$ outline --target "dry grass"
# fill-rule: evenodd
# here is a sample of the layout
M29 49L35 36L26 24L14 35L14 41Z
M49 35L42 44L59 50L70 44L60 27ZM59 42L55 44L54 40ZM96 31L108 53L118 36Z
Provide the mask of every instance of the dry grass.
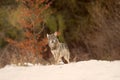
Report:
M28 65L24 63L30 63L34 65L35 64L41 64L46 65L47 64L51 64L51 60L46 60L42 57L39 57L39 55L36 55L32 53L25 54L21 54L20 51L20 49L18 49L15 47L11 45L7 45L4 49L5 50L0 50L1 51L0 54L0 68L1 68L9 64L14 64L20 66L26 66Z

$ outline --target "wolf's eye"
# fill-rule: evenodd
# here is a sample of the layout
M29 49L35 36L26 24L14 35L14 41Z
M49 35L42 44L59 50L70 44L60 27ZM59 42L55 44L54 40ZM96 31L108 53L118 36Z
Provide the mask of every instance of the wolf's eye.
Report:
M51 39L50 43L54 43L56 41L52 40Z
M58 42L58 40L56 39L54 39L54 42Z

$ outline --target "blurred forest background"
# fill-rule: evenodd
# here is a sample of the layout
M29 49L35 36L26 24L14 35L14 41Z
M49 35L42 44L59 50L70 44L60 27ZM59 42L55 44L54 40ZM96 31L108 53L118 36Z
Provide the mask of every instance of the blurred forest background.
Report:
M6 65L7 64L16 64L21 63L21 65L25 65L22 63L27 62L29 62L34 64L38 63L45 64L52 64L53 60L53 57L48 46L46 42L46 34L49 33L53 33L57 30L60 34L58 37L61 42L66 42L69 48L71 53L71 57L70 61L76 61L93 59L102 60L120 60L120 0L46 0L46 2L45 3L44 0L34 0L36 1L43 1L44 3L41 4L49 4L50 2L50 6L46 9L44 11L42 14L40 14L43 19L39 22L36 23L39 25L35 25L35 29L33 31L36 33L40 31L40 36L38 40L35 42L40 42L45 43L45 45L40 43L40 45L38 45L42 51L36 54L32 53L24 52L20 53L21 49L22 48L14 46L14 44L8 39L6 38L9 38L18 42L20 42L26 39L24 32L27 28L21 28L20 25L22 24L23 27L23 23L18 23L19 22L21 18L20 13L22 12L21 10L21 6L25 6L26 7L30 10L35 10L30 8L29 1L35 1L33 0L21 0L22 1L27 1L23 3L19 2L20 0L2 0L0 2L0 67L2 67ZM34 23L36 19L32 19Z

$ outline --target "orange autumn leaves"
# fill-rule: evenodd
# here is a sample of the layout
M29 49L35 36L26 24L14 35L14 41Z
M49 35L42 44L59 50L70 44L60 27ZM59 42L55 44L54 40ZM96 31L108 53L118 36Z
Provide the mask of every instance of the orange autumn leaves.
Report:
M25 53L34 53L34 54L38 52L38 53L42 53L43 51L47 51L46 50L45 46L47 45L47 40L45 37L42 41L30 40L25 40L18 42L9 38L7 39L6 39L9 43L20 49L21 49L22 53L24 52ZM44 49L43 50L43 48L44 48Z
M41 28L45 26L39 25L45 22L44 21L44 17L43 13L48 7L49 9L50 3L47 3L47 0L16 0L21 3L22 3L21 5L20 12L21 10L21 14L19 16L22 18L17 22L19 23L19 27L22 28L24 35L24 40L19 41L13 40L9 38L6 39L9 43L22 50L21 51L22 54L29 53L37 54L37 55L39 54L40 56L42 52L43 53L47 50L45 46L47 45L47 38L42 36L42 38L40 32L42 32L41 30L43 29ZM36 29L36 27L39 27L39 30Z

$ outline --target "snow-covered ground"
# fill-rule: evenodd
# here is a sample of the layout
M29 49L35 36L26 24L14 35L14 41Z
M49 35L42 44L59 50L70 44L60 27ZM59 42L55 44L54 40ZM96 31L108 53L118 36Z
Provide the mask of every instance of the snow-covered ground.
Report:
M7 66L4 68L0 69L0 80L120 80L120 61L111 61L113 62L107 61L101 61L92 60L88 61L83 61L75 63L66 64L62 65L50 65L46 66L38 65L32 66L32 65L27 67L23 67L11 65L12 66Z

